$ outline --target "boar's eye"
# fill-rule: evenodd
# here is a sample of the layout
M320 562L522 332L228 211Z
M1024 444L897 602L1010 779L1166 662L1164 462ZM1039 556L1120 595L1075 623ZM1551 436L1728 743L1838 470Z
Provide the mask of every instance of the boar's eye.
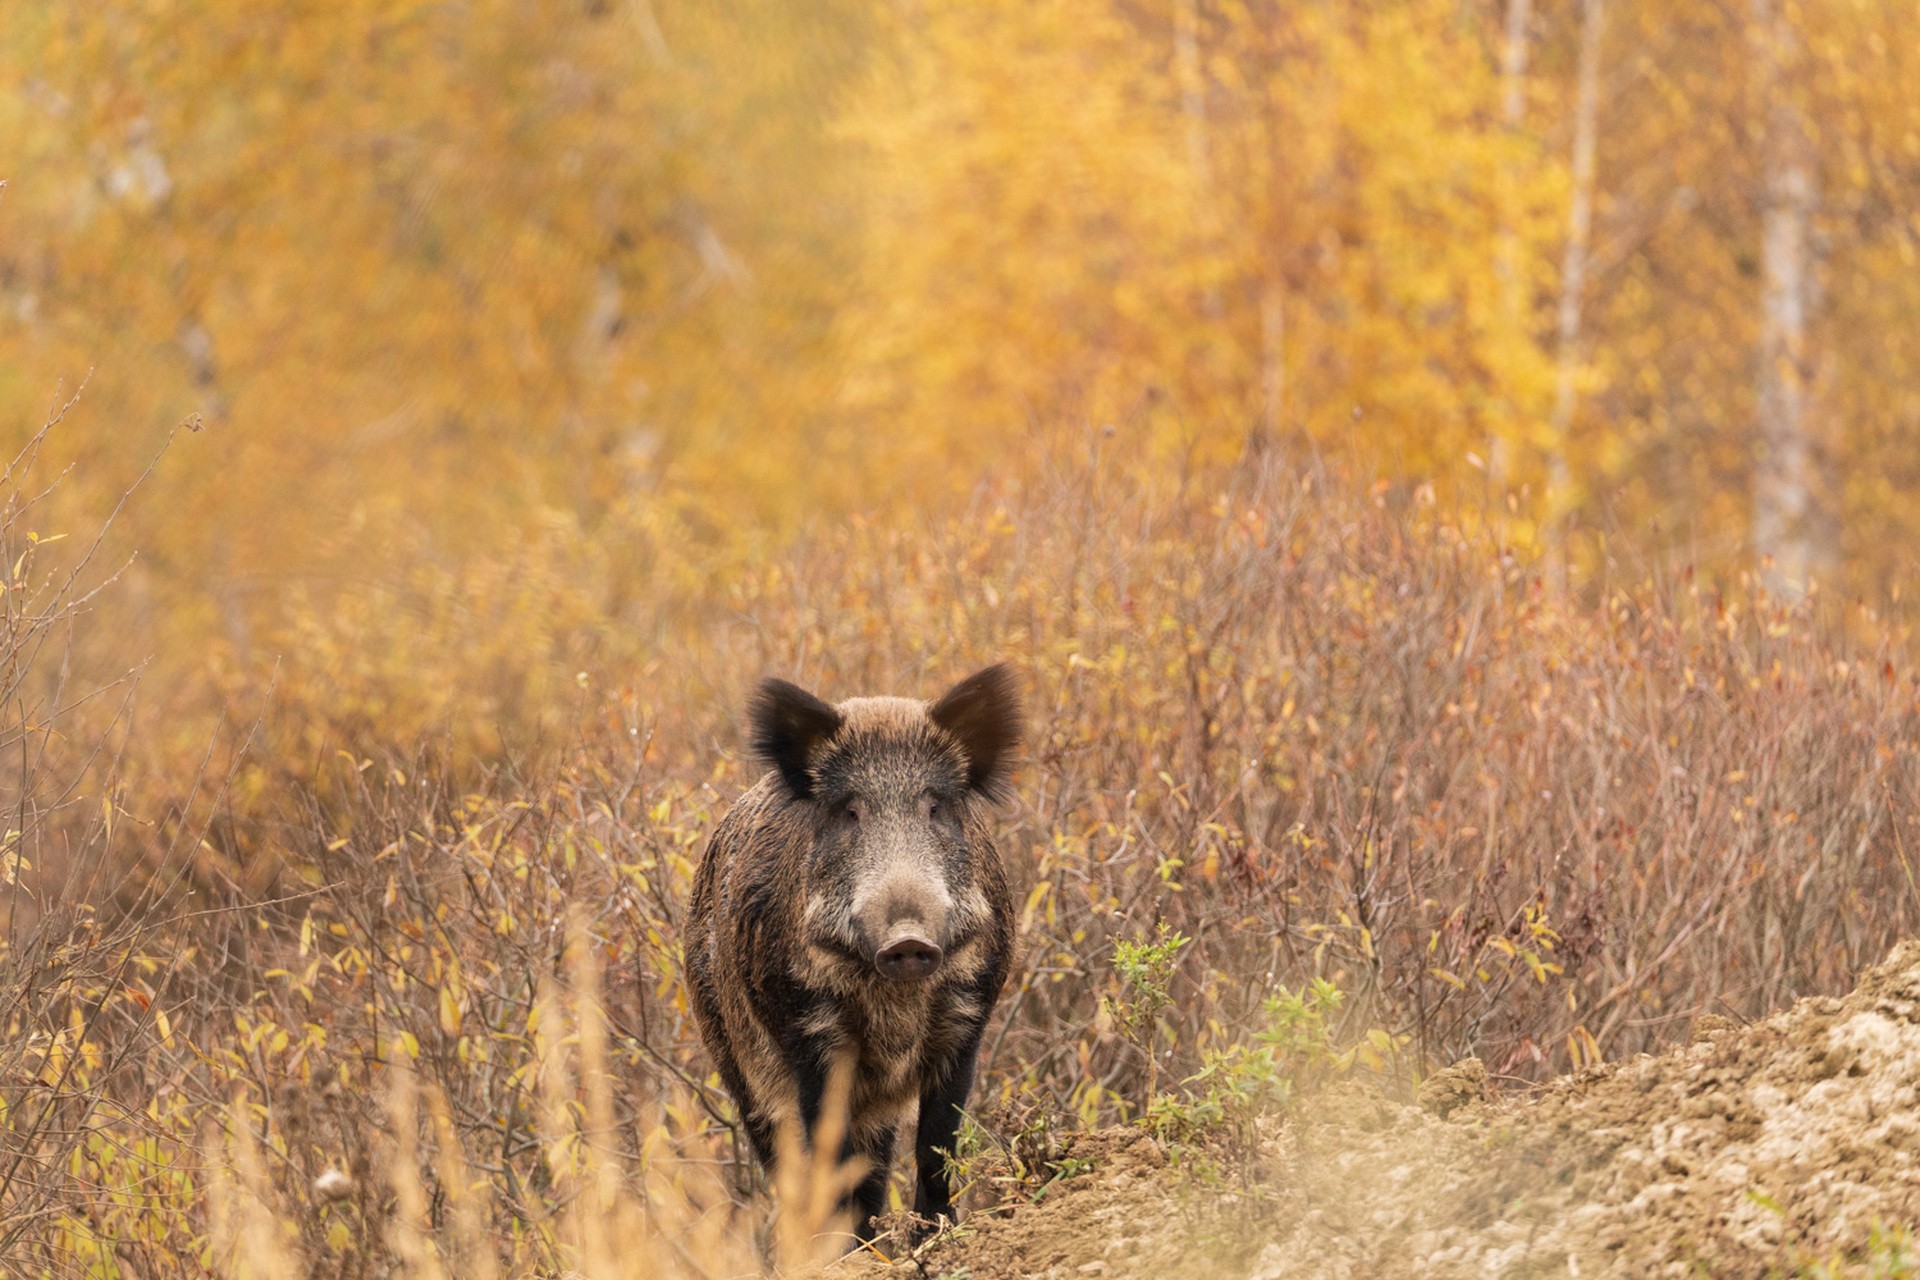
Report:
M848 801L842 812L843 820L852 825L857 825L861 818L857 801Z
M927 817L931 819L937 816L940 810L940 805L937 798L929 798L926 803L927 813Z

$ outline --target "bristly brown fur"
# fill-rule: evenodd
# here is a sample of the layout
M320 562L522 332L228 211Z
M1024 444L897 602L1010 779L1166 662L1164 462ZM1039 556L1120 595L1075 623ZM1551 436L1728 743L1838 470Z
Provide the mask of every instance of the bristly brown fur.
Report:
M854 1195L859 1230L882 1208L895 1133L916 1108L917 1211L931 1220L952 1210L942 1151L952 1151L984 1026L1006 980L1013 943L1013 906L990 826L993 796L1004 787L1020 719L1011 672L996 666L961 683L936 705L902 698L858 698L831 706L785 682L766 681L751 706L755 745L773 766L716 827L696 877L685 937L689 985L696 1022L762 1163L772 1164L776 1126L791 1121L810 1131L819 1118L825 1081L837 1056L850 1053L855 1063L847 1154L867 1158L874 1170ZM895 918L943 947L941 966L925 981L899 982L881 976L874 948Z

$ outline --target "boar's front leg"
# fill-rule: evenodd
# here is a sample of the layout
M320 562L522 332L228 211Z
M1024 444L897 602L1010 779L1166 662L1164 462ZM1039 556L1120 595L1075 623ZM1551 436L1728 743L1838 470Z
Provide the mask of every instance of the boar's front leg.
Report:
M828 1046L809 1037L795 1035L787 1038L783 1055L796 1092L802 1141L805 1149L811 1152L825 1108L830 1068L830 1050Z
M885 1126L864 1136L850 1144L850 1154L865 1161L867 1170L851 1196L853 1227L857 1240L864 1242L871 1241L876 1235L874 1220L885 1211L895 1134L893 1126Z
M884 1212L895 1134L891 1125L861 1132L850 1122L836 1156L840 1166L860 1158L867 1170L851 1193L841 1201L840 1210L851 1214L853 1230L859 1242L874 1238L873 1218ZM782 1049L796 1088L799 1114L807 1150L812 1151L828 1101L834 1051L827 1042L796 1033L787 1037Z
M952 1188L946 1158L957 1153L958 1136L964 1109L972 1087L983 1025L973 1027L921 1092L915 1147L917 1187L914 1209L916 1216L936 1224L944 1217L952 1220ZM932 1228L921 1228L921 1236Z

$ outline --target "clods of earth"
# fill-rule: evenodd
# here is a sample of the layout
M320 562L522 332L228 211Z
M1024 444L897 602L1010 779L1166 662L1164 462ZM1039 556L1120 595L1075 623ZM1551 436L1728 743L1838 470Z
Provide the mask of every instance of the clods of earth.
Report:
M1488 1099L1484 1073L1471 1061L1427 1081L1413 1106L1348 1086L1322 1094L1264 1132L1247 1177L1196 1179L1142 1131L1118 1129L1078 1135L1065 1155L1076 1175L1057 1181L1040 1200L986 1211L891 1269L971 1279L1226 1276L1257 1280L1330 1280L1577 1277L1776 1277L1920 1274L1920 1252L1907 1272L1901 1228L1920 1221L1920 942L1902 944L1847 997L1810 999L1752 1026L1703 1020L1690 1046L1569 1076L1523 1098Z

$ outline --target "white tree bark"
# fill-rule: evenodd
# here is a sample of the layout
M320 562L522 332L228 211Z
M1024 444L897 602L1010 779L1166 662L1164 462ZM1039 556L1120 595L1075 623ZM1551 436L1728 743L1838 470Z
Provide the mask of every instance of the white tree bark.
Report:
M1753 478L1752 544L1756 555L1771 561L1762 575L1772 588L1792 595L1806 592L1815 573L1829 560L1817 522L1815 458L1808 421L1807 332L1816 297L1811 225L1818 202L1811 128L1787 81L1797 53L1797 37L1779 0L1752 0L1752 31L1758 109L1763 119L1761 213L1761 323L1756 356L1756 463Z
M1507 0L1501 58L1502 104L1502 124L1509 134L1517 135L1525 124L1525 81L1529 60L1529 31L1532 9L1531 0ZM1510 206L1504 213L1506 224L1501 231L1497 269L1503 292L1503 304L1509 323L1519 325L1524 307L1523 282L1520 276L1518 257L1518 236L1515 211Z
M1572 482L1566 446L1577 401L1577 381L1582 345L1582 307L1588 272L1596 162L1601 54L1605 17L1605 0L1582 0L1572 161L1572 181L1556 328L1556 381L1548 484L1555 500L1564 501Z
M1206 75L1202 57L1199 0L1175 0L1174 43L1174 71L1180 95L1188 162L1198 194L1203 242L1209 255L1218 253L1221 241L1212 167L1206 92ZM1224 311L1219 289L1209 285L1202 298L1202 313L1210 320L1218 320Z
M1506 0L1501 58L1502 124L1510 137L1517 137L1525 124L1525 83L1530 51L1531 0ZM1513 173L1503 174L1502 223L1497 243L1495 269L1501 290L1502 320L1509 334L1518 334L1526 324L1525 282L1521 273L1516 186ZM1489 460L1495 486L1504 485L1512 469L1514 443L1497 432L1490 443ZM1516 417L1509 397L1506 427L1512 429Z
M1205 80L1199 47L1200 23L1197 0L1176 0L1174 30L1174 69L1180 93L1189 163L1197 181L1205 185L1211 182L1209 146L1206 117Z
M1524 82L1529 60L1529 29L1531 22L1531 0L1507 0L1502 53L1503 121L1509 128L1517 128L1522 123L1524 112Z

